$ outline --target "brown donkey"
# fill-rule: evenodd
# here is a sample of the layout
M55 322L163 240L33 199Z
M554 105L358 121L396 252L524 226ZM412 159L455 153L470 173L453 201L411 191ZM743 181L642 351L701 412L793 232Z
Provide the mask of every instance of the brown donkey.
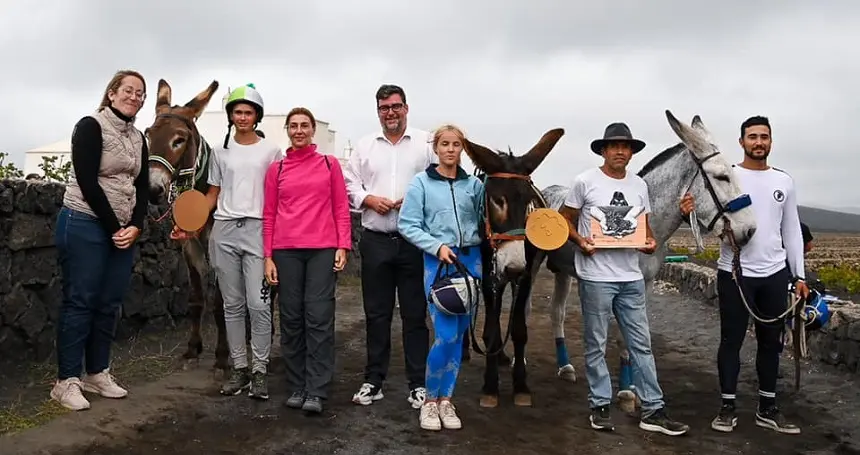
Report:
M176 195L183 190L192 188L206 194L209 188L207 181L212 149L197 129L195 122L205 109L218 87L218 82L214 81L205 89L183 106L171 105L172 91L170 85L163 80L159 80L154 122L144 131L149 141L150 160L149 165L151 204L157 204L166 200L171 206ZM212 308L217 330L217 345L215 351L215 367L224 371L228 368L229 352L226 335L223 300L210 266L207 245L214 219L211 212L208 220L197 236L186 240L180 240L182 253L188 268L191 290L189 300L189 311L192 324L187 350L182 356L187 359L198 359L203 349L200 327L205 308Z
M494 407L498 405L499 385L498 362L509 335L514 346L514 359L512 371L514 401L517 406L531 406L532 398L527 383L524 359L527 340L527 303L532 284L532 269L540 264L536 259L539 250L525 238L526 217L535 209L548 207L541 194L533 184L530 177L564 134L564 129L549 130L529 152L521 156L496 152L467 140L465 151L482 175L485 190L481 248L483 268L482 290L486 313L482 337L486 352L479 347L474 334L474 324L470 324L473 349L486 356L483 395L479 403L483 407ZM503 293L508 284L512 286L513 296L507 334L503 342L500 322Z

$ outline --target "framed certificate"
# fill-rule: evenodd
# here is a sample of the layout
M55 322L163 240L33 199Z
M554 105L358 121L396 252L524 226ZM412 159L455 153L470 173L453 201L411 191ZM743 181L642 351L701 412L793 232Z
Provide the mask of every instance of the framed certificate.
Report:
M646 246L647 229L646 222L646 215L642 206L612 205L610 206L594 206L589 209L592 239L596 248L642 248Z

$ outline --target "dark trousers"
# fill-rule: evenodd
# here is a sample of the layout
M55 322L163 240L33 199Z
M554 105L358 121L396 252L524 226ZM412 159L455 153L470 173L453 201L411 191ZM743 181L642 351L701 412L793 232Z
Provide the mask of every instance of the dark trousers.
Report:
M329 387L333 378L335 358L334 348L335 338L335 305L336 274L333 269L336 249L296 249L274 250L273 257L278 275L278 300L280 315L281 347L286 363L286 379L290 392L305 390L309 395L327 399Z
M406 374L410 389L424 386L427 355L429 350L429 331L426 321L426 299L423 292L423 256L421 250L397 235L391 235L365 230L360 241L362 294L366 321L366 335L367 365L365 371L365 381L381 388L386 379L389 369L391 345L391 329L396 295L399 301Z
M60 306L57 325L57 346L58 380L81 376L83 363L88 374L95 374L109 368L111 346L115 333L117 317L130 283L136 244L127 249L119 249L114 246L111 235L105 232L98 219L90 215L63 207L58 214L55 235L55 240L62 279L63 300Z
M724 399L735 399L740 365L740 352L751 316L743 302L739 291L729 272L720 270L717 275L719 300L721 339L718 351L718 368L721 392ZM784 318L777 322L764 323L754 320L757 344L756 367L759 383L759 396L773 398L775 395L780 355L782 351L785 322ZM758 278L744 277L740 279L745 298L756 315L763 319L771 319L785 312L787 308L788 288L790 277L788 270L783 269L770 276Z

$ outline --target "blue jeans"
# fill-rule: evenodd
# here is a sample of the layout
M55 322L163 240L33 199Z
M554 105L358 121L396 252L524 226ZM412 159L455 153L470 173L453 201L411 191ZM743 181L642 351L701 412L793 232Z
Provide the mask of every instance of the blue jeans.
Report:
M59 312L57 327L57 346L58 380L81 376L83 362L88 374L95 374L109 368L111 344L113 340L118 313L130 283L136 244L124 250L115 247L110 234L106 233L98 219L88 214L62 207L58 214L55 235L55 240L61 272L63 297Z
M461 364L463 338L469 328L472 315L448 315L439 311L429 299L430 288L434 282L440 261L437 257L424 253L424 290L434 331L434 341L428 353L425 377L426 400L436 400L442 398L449 399L453 394ZM482 275L482 263L479 246L469 247L466 251L455 248L451 248L460 261L473 276L480 279ZM450 266L449 273L455 273L454 267ZM481 292L479 288L475 292Z
M586 375L589 385L588 401L591 408L609 405L611 403L612 391L611 379L605 358L609 319L614 313L627 345L631 363L634 371L633 381L642 402L643 418L664 406L663 394L658 382L655 362L652 352L649 325L646 311L645 292L645 285L643 280L628 282L600 282L579 280L578 285L584 325Z

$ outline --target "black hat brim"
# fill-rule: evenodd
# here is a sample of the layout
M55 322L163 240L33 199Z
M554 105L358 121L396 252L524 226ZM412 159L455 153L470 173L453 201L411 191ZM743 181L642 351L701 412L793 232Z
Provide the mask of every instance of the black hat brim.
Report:
M633 155L639 152L647 146L642 140L621 137L619 138L606 138L594 140L591 144L591 150L596 154L602 156L602 150L607 143L612 142L625 142L631 145Z

